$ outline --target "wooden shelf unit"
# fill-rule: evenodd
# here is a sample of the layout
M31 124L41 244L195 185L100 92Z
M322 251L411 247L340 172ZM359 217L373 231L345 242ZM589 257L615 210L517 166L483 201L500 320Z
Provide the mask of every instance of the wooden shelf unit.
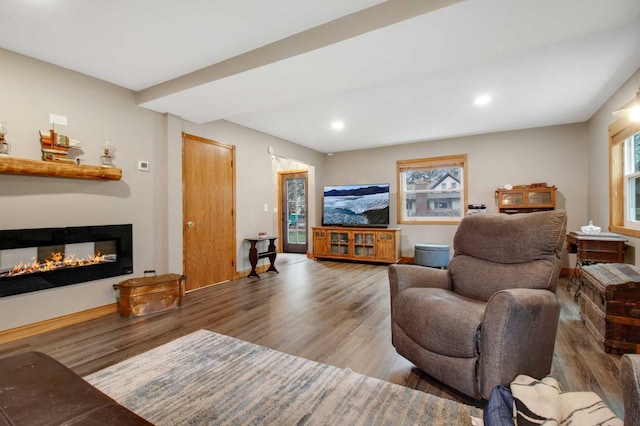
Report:
M549 210L554 210L556 205L556 186L544 187L532 187L524 186L514 188L509 190L505 189L496 189L496 197L500 213L525 213Z
M80 165L51 161L32 160L8 157L0 157L0 174L7 174L25 175L36 176L43 176L80 179L113 180L120 180L122 176L122 170L118 168L86 165Z
M400 229L396 228L381 229L369 228L323 227L312 227L313 239L313 258L319 258L353 260L387 263L398 263L400 259Z

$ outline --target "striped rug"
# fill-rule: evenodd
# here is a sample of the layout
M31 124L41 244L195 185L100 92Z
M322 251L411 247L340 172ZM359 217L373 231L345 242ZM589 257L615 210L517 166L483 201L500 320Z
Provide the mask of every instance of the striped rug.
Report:
M200 330L86 377L87 381L123 405L157 425L237 425L252 424L285 425L371 425L378 424L471 425L470 415L482 417L479 409L356 373L352 371L314 362L205 330Z

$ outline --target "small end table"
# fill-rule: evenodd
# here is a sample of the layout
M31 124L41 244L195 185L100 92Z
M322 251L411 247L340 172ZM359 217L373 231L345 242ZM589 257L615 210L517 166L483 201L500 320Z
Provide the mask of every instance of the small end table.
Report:
M245 241L250 242L249 257L252 269L248 276L249 277L255 277L260 278L256 270L258 260L263 258L268 257L270 261L270 265L266 272L274 272L279 273L275 266L276 254L275 240L279 237L275 236L264 236L266 237L250 238L245 238ZM269 240L269 244L266 251L262 252L258 252L257 246L257 242Z
M614 233L606 232L595 234L587 234L579 232L571 232L566 235L567 253L576 253L576 264L566 290L570 290L573 285L577 286L576 294L573 299L578 300L584 284L580 272L583 266L601 263L624 263L624 259L625 243L627 239L620 235Z

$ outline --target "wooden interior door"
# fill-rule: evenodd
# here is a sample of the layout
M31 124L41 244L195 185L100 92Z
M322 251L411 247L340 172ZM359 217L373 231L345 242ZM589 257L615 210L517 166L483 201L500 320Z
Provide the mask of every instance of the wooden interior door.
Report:
M235 157L235 147L183 133L183 254L184 272L186 276L186 289L191 290L233 279L235 270Z
M306 253L308 249L308 232L307 219L308 197L307 195L308 175L307 171L280 172L279 187L281 219L280 227L281 231L282 251L286 253Z

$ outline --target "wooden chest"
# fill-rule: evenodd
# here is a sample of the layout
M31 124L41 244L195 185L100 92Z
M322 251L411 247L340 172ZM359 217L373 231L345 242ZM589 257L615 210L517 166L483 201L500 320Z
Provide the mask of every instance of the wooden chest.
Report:
M182 304L185 290L185 284L186 276L177 274L166 274L158 276L146 276L149 273L155 273L155 271L145 271L145 277L129 279L113 286L118 293L118 305L121 316L127 318L167 311L179 308Z
M632 353L640 353L640 268L634 265L615 263L605 263L582 267L583 286L580 295L580 315L589 331L603 344L606 352L615 354Z

